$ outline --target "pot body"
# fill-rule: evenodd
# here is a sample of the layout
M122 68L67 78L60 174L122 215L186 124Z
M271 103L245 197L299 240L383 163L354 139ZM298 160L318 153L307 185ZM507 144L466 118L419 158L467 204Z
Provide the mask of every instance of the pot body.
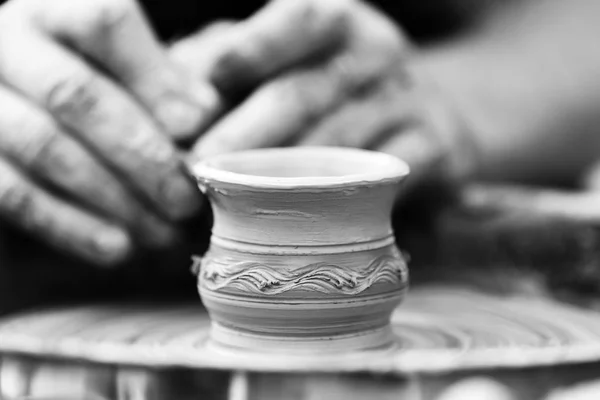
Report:
M408 282L408 271L401 253L396 246L391 224L391 211L399 186L399 179L348 182L317 187L265 187L204 177L196 173L200 187L211 203L214 219L210 248L201 261L198 285L202 300L210 313L212 324L212 340L220 345L261 351L312 352L344 351L384 347L394 342L389 322L391 313L404 296Z

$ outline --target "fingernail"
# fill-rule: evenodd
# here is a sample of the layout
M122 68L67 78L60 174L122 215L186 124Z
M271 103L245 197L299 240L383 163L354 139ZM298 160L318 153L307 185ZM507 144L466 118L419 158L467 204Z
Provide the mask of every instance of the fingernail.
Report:
M122 230L117 228L104 228L95 236L95 245L97 252L101 259L98 260L100 264L113 264L125 259L130 252L132 245L131 240L128 234Z
M173 218L178 219L189 217L198 212L201 206L201 197L199 191L193 182L182 174L169 179L166 183L164 190L164 194L166 202L169 206L168 214Z

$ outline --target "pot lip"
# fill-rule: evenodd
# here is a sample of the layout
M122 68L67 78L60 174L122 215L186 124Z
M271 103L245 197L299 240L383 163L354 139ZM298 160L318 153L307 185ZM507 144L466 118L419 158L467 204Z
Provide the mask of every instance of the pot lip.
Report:
M297 188L327 188L345 186L368 185L401 181L409 174L410 169L407 163L399 158L382 152L354 148L321 146L317 147L304 146L303 147L267 148L240 151L222 154L197 162L190 167L191 174L199 181L203 183L209 181L258 188L278 188L282 189ZM312 157L330 158L334 161L355 160L359 157L370 163L368 171L361 173L351 173L342 175L320 176L283 177L247 174L230 171L220 167L219 164L244 158L250 161L254 158L266 157L279 157L282 161L285 156L304 157L308 160Z

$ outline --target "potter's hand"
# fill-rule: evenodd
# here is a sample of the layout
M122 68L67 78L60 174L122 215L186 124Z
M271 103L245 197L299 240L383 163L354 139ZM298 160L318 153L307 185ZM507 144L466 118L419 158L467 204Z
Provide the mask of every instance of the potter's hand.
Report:
M203 104L211 98L205 87L196 87L166 56L133 0L99 0L91 2L76 0L13 0L0 8L0 215L58 246L100 264L107 264L121 261L132 249L132 233L148 244L161 246L173 239L173 222L196 212L199 200L195 188L182 171L176 150L169 137L184 138L192 134L201 124Z
M248 20L237 24L223 24L179 43L173 50L174 57L197 71L217 87L222 95L221 108L214 111L217 122L199 139L194 148L194 156L199 158L240 149L285 145L334 145L376 149L397 155L409 162L413 171L411 182L418 182L433 172L460 175L464 166L446 157L459 149L468 149L458 145L458 124L454 115L437 97L423 78L411 68L412 55L405 37L390 20L366 4L354 1L277 0ZM232 105L237 106L227 113L222 112ZM467 160L461 155L457 160Z

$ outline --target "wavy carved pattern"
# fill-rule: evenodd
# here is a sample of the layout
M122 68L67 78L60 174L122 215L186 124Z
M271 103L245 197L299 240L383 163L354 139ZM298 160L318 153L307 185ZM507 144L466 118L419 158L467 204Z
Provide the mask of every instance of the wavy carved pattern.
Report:
M407 270L405 265L400 259L388 255L377 258L365 267L361 269L352 269L322 262L294 269L274 268L258 262L243 262L225 265L204 260L201 269L201 281L206 288L213 291L224 289L236 289L262 295L276 295L292 290L314 291L329 294L342 294L353 295L361 293L376 283L400 284L406 282L407 276Z

